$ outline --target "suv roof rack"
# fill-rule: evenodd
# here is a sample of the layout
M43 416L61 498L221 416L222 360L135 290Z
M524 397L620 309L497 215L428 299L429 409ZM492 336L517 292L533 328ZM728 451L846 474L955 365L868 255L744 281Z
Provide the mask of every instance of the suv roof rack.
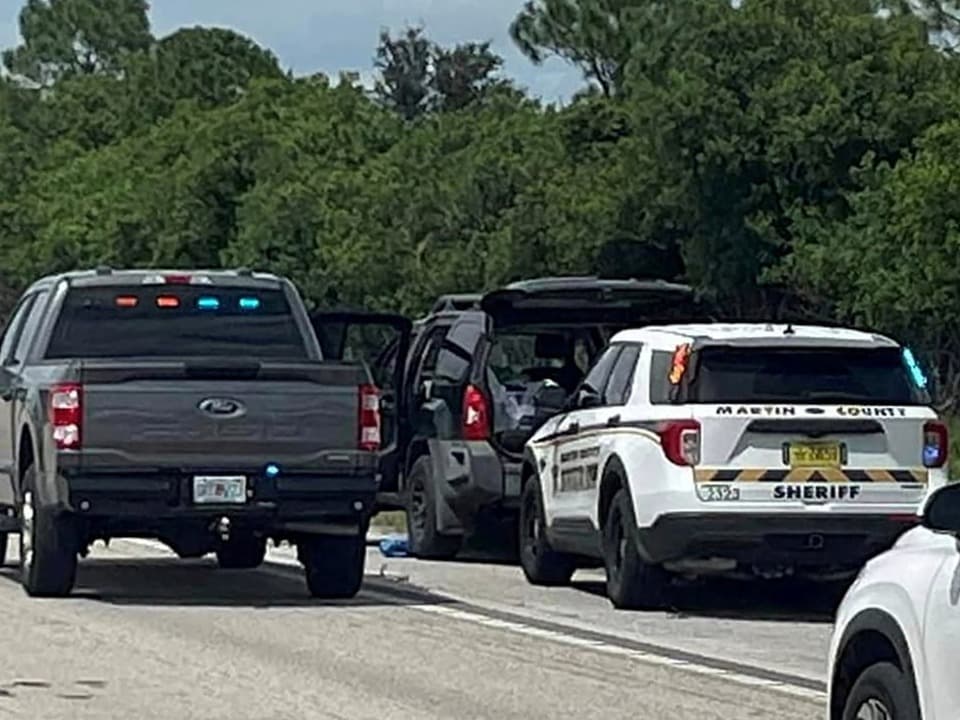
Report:
M480 310L480 302L483 296L479 294L449 294L440 296L431 308L431 315L442 312L459 311Z

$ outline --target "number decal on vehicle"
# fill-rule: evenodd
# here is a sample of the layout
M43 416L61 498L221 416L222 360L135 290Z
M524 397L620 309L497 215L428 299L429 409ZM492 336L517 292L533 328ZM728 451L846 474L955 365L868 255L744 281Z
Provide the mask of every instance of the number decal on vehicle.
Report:
M703 484L698 487L698 494L701 500L708 502L737 501L740 499L740 489L727 484Z

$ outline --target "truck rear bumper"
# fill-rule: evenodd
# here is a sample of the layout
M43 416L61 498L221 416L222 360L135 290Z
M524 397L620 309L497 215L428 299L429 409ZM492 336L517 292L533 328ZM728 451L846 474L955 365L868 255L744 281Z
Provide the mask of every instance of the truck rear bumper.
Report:
M271 478L248 475L248 498L243 504L198 505L193 502L192 475L173 473L98 473L94 474L68 474L62 477L69 497L63 508L85 518L115 527L148 530L152 527L169 526L178 522L197 523L228 517L235 526L248 526L260 529L285 528L290 529L326 526L345 528L365 524L373 510L376 487L376 476L333 477L313 476L302 473Z
M661 516L649 527L638 529L639 553L649 562L658 563L681 560L713 558L733 559L742 564L762 566L787 565L799 568L820 569L826 568L851 569L859 567L870 558L890 548L903 533L917 524L917 519L907 515L878 514L782 515L740 513L679 513Z

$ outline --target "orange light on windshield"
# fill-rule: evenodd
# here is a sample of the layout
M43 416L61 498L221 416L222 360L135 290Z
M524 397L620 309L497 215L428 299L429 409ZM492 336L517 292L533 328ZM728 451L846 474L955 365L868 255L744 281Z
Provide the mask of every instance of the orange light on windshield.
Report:
M172 296L158 296L156 300L157 307L162 308L177 308L180 304L179 298Z
M691 350L691 347L688 343L677 347L673 354L670 374L669 375L669 380L672 385L678 385L681 381L686 371Z
M135 296L117 296L115 300L116 307L127 308L132 308L137 306L138 302L138 298Z

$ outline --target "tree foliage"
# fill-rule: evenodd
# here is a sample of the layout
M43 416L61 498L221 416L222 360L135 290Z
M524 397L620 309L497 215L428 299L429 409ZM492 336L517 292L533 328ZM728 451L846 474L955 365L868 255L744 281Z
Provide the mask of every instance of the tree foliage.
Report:
M951 32L951 3L905 0L574 0L530 0L511 29L521 49L536 62L557 54L582 68L587 88L565 107L544 106L501 77L502 59L482 40L442 48L417 27L382 35L372 59L378 82L372 93L353 80L332 85L325 77L292 78L269 51L228 30L193 28L155 39L139 1L29 0L21 15L24 43L3 57L12 74L0 80L0 301L41 273L104 262L122 266L255 266L293 276L311 303L420 312L438 293L479 290L525 276L572 273L683 279L714 295L730 317L842 321L892 333L935 360L949 402L960 398L960 207L958 203L960 58L929 32Z

